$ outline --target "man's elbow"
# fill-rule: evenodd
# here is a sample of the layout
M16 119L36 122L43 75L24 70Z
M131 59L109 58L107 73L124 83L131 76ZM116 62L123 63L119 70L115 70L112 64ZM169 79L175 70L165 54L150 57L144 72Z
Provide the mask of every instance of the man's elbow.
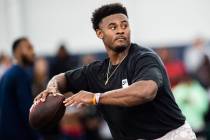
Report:
M143 94L140 94L139 97L142 101L143 99L144 104L145 102L149 102L153 100L154 100L154 99L156 96L158 88L157 84L153 81L150 81L147 87L146 85L145 88L143 90Z
M156 92L155 91L152 93L148 93L150 92L146 93L146 91L144 95L137 95L133 98L136 98L131 102L127 103L129 102L124 102L124 106L131 107L142 104L149 102L153 100L154 100L154 99L156 96Z
M154 100L155 96L156 98L157 91L152 91L154 92L147 93L145 97L144 95L144 98L145 102L149 102L153 100Z

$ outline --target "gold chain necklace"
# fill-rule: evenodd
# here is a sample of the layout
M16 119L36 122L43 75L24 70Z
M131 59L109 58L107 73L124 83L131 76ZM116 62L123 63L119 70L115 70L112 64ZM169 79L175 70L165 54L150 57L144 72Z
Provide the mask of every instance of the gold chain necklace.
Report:
M123 59L121 61L109 76L110 70L110 66L111 64L109 59L109 63L108 68L107 70L106 77L105 85L108 85L106 84L110 81L109 80L118 68L123 61L127 55L125 55Z

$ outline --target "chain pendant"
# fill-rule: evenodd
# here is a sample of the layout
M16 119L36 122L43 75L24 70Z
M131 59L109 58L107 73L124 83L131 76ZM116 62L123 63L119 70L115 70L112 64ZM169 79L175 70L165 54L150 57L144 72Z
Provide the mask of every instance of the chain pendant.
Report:
M108 78L105 82L105 85L107 85L109 79Z
M109 60L109 64L107 69L107 73L106 73L106 81L105 81L105 85L107 85L108 82L109 80L115 72L117 70L121 63L122 63L123 60L124 60L127 55L124 56L124 58L121 60L121 62L117 65L117 67L113 70L113 72L110 74L110 60ZM110 75L109 74L110 74Z

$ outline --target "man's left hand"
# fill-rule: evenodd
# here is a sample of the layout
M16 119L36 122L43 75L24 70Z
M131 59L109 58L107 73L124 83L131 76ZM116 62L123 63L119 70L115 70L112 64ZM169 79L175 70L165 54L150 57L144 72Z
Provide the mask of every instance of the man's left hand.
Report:
M63 103L66 105L64 106L70 106L68 105L72 106L83 107L81 106L93 105L94 103L93 101L94 97L94 93L85 91L81 91L77 93L70 97L66 99L65 99Z

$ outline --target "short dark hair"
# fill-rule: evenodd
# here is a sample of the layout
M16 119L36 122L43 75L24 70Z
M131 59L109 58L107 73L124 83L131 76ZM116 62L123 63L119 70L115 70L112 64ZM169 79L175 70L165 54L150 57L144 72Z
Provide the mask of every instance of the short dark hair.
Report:
M21 37L17 39L13 42L12 49L13 54L14 54L16 50L19 46L19 44L23 41L29 40L25 37Z
M93 29L95 30L99 28L99 25L101 21L103 18L108 16L114 14L120 13L126 15L128 17L126 8L121 4L119 3L114 3L110 4L104 5L95 10L92 15L91 22L92 20Z

